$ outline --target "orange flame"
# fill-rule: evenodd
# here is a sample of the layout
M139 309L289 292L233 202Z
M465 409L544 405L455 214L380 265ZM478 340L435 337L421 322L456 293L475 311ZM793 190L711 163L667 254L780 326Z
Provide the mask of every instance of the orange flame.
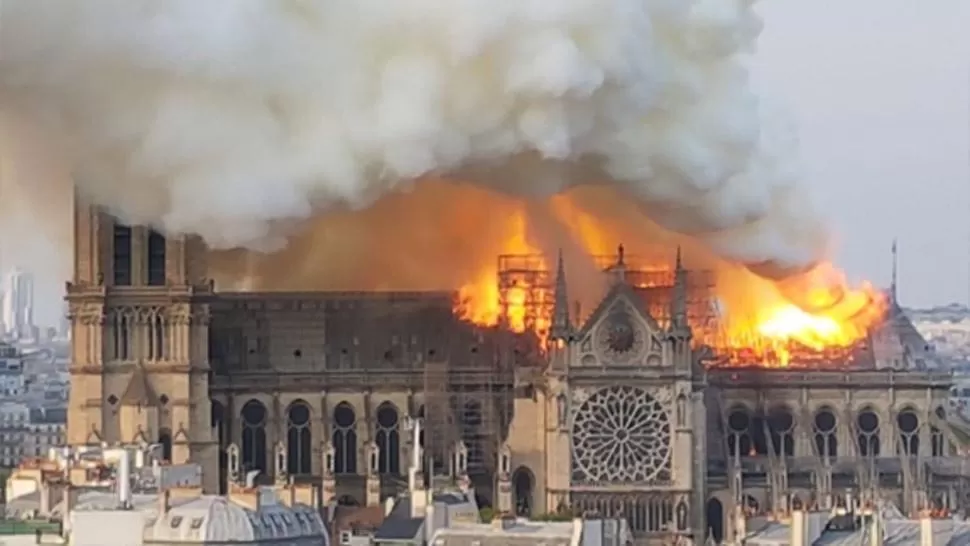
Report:
M719 294L725 301L727 315L724 319L727 335L724 345L731 353L754 347L756 355L734 355L736 363L748 363L753 358L765 365L788 366L797 355L801 359L851 360L851 351L885 315L889 305L886 296L867 283L856 289L850 289L843 275L829 263L823 263L800 278L776 283L747 274L742 282L725 284Z
M531 328L542 335L548 330L548 318L542 310L551 306L551 302L543 301L544 294L540 291L536 293L530 285L522 279L515 279L516 284L501 290L499 286L498 255L490 266L481 271L472 282L467 284L460 289L459 294L462 317L475 323L485 326L502 326L520 334ZM503 246L503 254L528 255L541 255L540 251L527 241L527 220L525 211L521 208L516 208L512 214L505 219L508 234ZM538 269L548 270L547 263L543 260L537 265Z
M716 278L711 296L721 307L716 332L704 331L709 325L693 324L698 342L713 345L720 365L790 366L797 362L827 361L844 362L851 359L851 351L885 315L888 303L884 295L867 284L852 290L839 270L827 262L796 278L774 282L755 275L743 267L709 259ZM533 329L542 339L547 335L552 307L552 262L538 257L529 267L546 273L543 286L538 286L535 278L516 273L500 288L497 256L496 261L460 290L462 318L490 327L499 325L517 332ZM553 213L570 232L574 241L590 256L613 255L617 238L593 215L584 211L578 200L559 195L550 202ZM528 239L528 219L523 207L504 218L508 234L502 252L509 254L543 256L542 249ZM648 269L662 271L671 269L672 248L682 242L665 233L650 242L667 250Z

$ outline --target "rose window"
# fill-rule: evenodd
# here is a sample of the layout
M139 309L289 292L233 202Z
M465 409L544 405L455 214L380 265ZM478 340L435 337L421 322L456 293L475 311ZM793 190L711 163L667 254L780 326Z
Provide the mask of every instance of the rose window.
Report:
M667 408L643 389L627 386L616 386L597 391L581 404L574 415L572 435L574 478L586 482L651 482L668 480L670 472L670 421Z

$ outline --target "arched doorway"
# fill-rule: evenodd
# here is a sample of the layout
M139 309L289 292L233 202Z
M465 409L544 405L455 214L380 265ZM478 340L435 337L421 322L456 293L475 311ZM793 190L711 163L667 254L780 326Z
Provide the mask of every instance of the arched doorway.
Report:
M706 511L707 529L707 536L713 539L715 544L721 544L724 538L724 512L722 503L716 498L711 498L707 503Z
M532 515L534 503L534 498L535 478L531 470L525 467L518 467L512 475L512 485L514 509L517 516L528 517Z

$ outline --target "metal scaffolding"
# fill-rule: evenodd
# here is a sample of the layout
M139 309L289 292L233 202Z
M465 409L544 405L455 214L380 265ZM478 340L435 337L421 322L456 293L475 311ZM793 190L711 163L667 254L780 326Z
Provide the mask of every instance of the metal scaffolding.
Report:
M447 357L424 363L425 424L424 444L430 463L426 474L431 478L449 476L451 458L461 442L467 451L467 470L477 492L487 499L491 496L500 445L506 438L513 400L513 385L515 360L512 348L515 335L493 328L480 330L475 341L453 346Z
M540 336L544 336L553 316L555 278L551 267L555 262L539 254L501 255L498 259L498 293L501 325L507 327L518 322L527 330L536 332ZM668 324L675 280L673 263L658 267L656 263L633 256L608 255L592 257L597 269L608 275L622 261L625 281L641 296L646 309L663 327ZM720 337L719 317L714 290L715 282L713 271L693 270L687 273L687 316L699 344L714 344ZM582 320L587 317L578 316L574 319Z

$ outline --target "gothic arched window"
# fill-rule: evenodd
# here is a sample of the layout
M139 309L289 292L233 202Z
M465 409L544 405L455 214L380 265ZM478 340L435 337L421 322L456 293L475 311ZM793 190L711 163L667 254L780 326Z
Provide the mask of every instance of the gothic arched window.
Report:
M345 402L340 402L333 411L333 426L332 443L335 451L334 470L335 474L357 474L357 438L355 429L356 421L355 411L351 405Z
M164 313L162 309L158 308L152 308L148 315L148 323L149 327L148 338L148 358L155 361L164 360L166 356L166 345L165 334Z
M795 420L792 411L786 407L776 407L769 412L767 418L769 433L768 437L770 441L769 449L771 449L775 455L782 455L790 457L794 455L795 425Z
M836 457L838 454L838 440L837 433L838 423L835 414L831 408L825 407L818 410L813 421L813 426L815 445L817 455L821 457L828 458Z
M310 423L311 412L307 403L301 400L292 403L287 412L288 422L287 445L287 473L290 475L311 474L312 450Z
M899 434L900 453L904 455L915 456L919 453L919 439L920 423L919 418L914 410L910 409L906 409L897 415L897 423Z
M131 227L115 222L113 233L113 255L112 264L114 285L119 286L130 286L132 282L132 231Z
M857 443L860 455L865 456L879 456L881 451L880 447L880 423L879 418L875 411L867 408L858 414L857 419Z
M152 230L149 234L147 244L147 284L150 286L164 286L166 283L166 244L165 237L156 231Z
M399 414L393 404L385 402L378 407L376 414L377 421L376 440L379 454L378 463L378 473L383 474L400 474L400 461Z
M483 432L483 408L481 402L474 400L468 400L462 407L460 422L461 426L461 437L468 451L467 466L468 470L483 469L485 462L484 446L485 436Z
M251 400L243 406L241 413L242 423L242 463L244 471L257 470L266 472L266 433L265 429L267 414L265 406L257 400Z
M120 360L125 361L130 359L133 353L132 340L132 334L134 327L134 311L130 308L115 308L109 315L111 321L112 333L112 357L116 360Z

